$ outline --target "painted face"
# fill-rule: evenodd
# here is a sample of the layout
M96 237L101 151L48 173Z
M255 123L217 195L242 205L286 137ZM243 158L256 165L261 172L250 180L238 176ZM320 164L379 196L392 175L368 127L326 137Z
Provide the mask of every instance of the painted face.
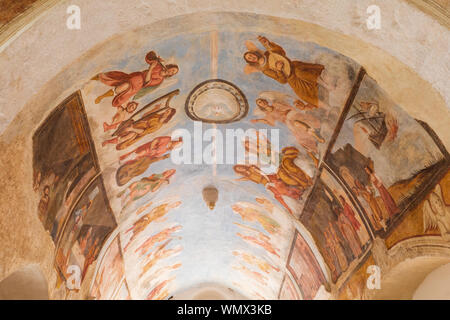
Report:
M263 111L265 112L269 112L273 111L273 107L269 106L268 101L264 99L257 99L256 102L257 106Z
M178 68L174 67L173 67L169 69L168 69L166 73L169 77L174 75L178 73Z
M126 109L128 113L133 113L137 108L138 104L134 102L130 102L127 106Z
M363 101L359 103L360 106L363 111L368 112L370 116L374 116L378 111L378 107L377 104L370 102L363 102Z
M239 166L235 166L235 168L234 168L236 172L243 175L247 175L247 169L245 167Z
M256 103L259 107L264 107L268 104L266 100L262 99L258 99L257 98Z
M245 59L247 62L254 63L258 62L258 56L251 52L249 52L245 54Z

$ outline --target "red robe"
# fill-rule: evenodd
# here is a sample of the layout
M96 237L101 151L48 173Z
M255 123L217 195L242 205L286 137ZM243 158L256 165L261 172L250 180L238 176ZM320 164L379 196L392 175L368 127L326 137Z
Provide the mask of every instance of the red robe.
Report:
M153 69L150 80L148 82L144 82L148 73L148 70L135 72L129 74L119 71L112 71L100 74L99 78L101 82L107 85L116 87L121 85L128 82L129 86L128 89L116 95L111 103L115 107L125 106L132 97L143 88L151 87L160 85L163 82L164 78L161 74L163 67L159 62Z
M166 152L170 151L168 148L168 144L172 142L172 141L171 137L167 136L162 136L156 138L148 143L145 144L137 148L134 152L140 154L134 160L128 161L130 162L144 157L155 158L163 156Z
M347 217L355 231L359 230L360 228L360 224L356 218L353 210L348 203L345 203L344 206L343 210L343 214Z

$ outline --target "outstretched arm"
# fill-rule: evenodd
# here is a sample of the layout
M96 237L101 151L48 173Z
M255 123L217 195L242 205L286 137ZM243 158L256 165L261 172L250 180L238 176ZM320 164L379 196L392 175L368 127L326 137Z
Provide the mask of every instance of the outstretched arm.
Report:
M264 118L260 119L252 119L251 122L254 123L263 123L268 125L273 126L275 125L274 121L269 121L268 119Z
M262 36L258 36L258 39L263 46L268 50L281 55L284 56L286 56L286 54L283 48L277 44L268 40L267 38Z
M146 150L147 147L152 146L154 145L152 145L155 141L156 140L152 140L151 142L146 143L131 151L130 152L123 155L119 157L120 161L121 161L125 159L131 155L131 154L136 153L140 153Z
M147 72L145 80L145 83L147 83L151 80L152 76L152 72L157 64L159 63L158 60L152 60L150 64L150 66Z

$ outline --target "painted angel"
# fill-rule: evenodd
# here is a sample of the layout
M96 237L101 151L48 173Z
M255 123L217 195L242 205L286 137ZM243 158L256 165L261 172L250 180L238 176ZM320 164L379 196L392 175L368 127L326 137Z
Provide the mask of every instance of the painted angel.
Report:
M130 120L124 125L120 126L118 130L114 133L115 137L102 142L102 147L111 144L116 145L116 150L124 150L138 141L147 135L157 132L173 118L176 113L176 109L169 107L163 107L158 104L152 109L137 120Z
M135 100L147 94L163 84L167 79L172 77L179 72L179 66L175 64L165 64L163 59L156 55L155 51L151 51L146 55L145 60L149 66L147 70L128 73L130 74L120 71L111 71L99 74L92 78L92 80L98 80L105 84L115 88L110 90L96 98L95 103L99 104L104 98L114 96L112 103L112 106L117 108L120 107L126 108L127 105L132 98Z
M164 185L170 183L170 178L175 174L176 170L174 169L169 169L160 174L153 173L153 174L147 177L142 178L142 179L131 184L129 187L118 194L122 201L122 204L124 204L123 209L127 208L131 204L151 192L154 193ZM125 193L128 189L129 193Z
M256 130L256 137L247 137L241 141L246 152L246 163L250 163L253 159L257 160L257 164L264 173L267 174L275 172L279 164L279 160L280 156L279 154L272 145L269 139L263 134Z
M117 129L118 126L123 122L129 118L136 110L138 106L137 102L131 101L133 102L129 102L125 108L121 106L117 107L117 111L112 120L110 124L106 122L103 123L103 127L105 133L106 132L113 129Z
M266 91L267 92L262 92L256 101L257 108L255 108L254 114L260 118L251 120L254 123L264 123L271 126L275 126L277 122L283 123L295 137L298 143L310 153L310 156L317 156L319 143L324 143L325 141L320 134L321 124L321 120L309 111L302 111L289 103L288 96L278 92Z
M258 49L255 44L250 41L246 41L246 46L248 50L244 55L244 59L247 65L243 71L247 74L255 72L260 72L282 84L288 84L299 98L305 102L317 108L319 100L319 83L321 74L325 67L320 64L310 63L299 61L289 59L282 47L262 36L258 36L258 40L264 47L266 51Z
M434 229L438 229L442 237L446 240L450 241L450 209L444 203L441 196L441 191L439 183L434 191L430 194L429 198L425 202L423 208L423 213L424 231L426 231Z

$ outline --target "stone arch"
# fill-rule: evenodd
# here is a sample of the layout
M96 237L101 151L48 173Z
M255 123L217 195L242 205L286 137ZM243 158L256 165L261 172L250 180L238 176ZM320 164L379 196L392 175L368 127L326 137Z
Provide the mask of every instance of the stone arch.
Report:
M450 286L450 279L449 274L450 268L450 264L446 264L439 267L435 269L427 275L423 282L419 285L414 293L413 298L415 300L426 300L430 299L435 300L449 300L450 298L449 290Z
M429 236L405 240L399 243L381 255L377 254L376 259L377 263L383 261L380 265L381 269L381 288L378 290L370 290L366 289L366 297L370 299L395 300L408 300L412 299L416 291L430 273L442 266L450 263L450 244L439 237Z
M48 287L46 278L38 265L32 264L33 265L28 265L14 272L0 282L0 300L48 300Z

